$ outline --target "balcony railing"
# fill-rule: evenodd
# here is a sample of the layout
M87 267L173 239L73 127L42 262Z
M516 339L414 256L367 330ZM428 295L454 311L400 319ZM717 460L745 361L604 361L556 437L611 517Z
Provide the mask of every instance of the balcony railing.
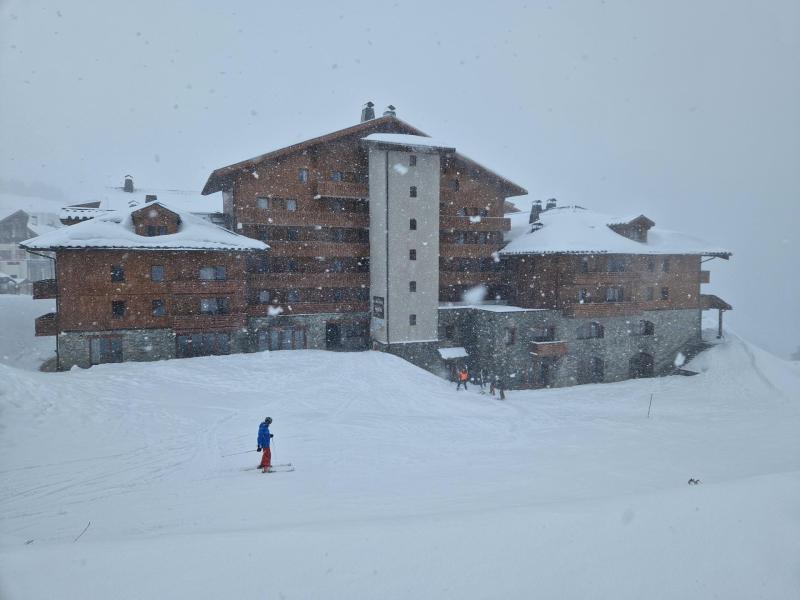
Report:
M44 279L39 281L33 282L33 299L52 299L57 297L57 285L55 279Z
M170 283L170 289L172 293L179 294L218 294L223 293L230 294L235 293L241 290L245 287L245 281L241 280L179 280Z
M369 197L369 186L365 183L359 183L339 181L319 181L317 184L317 194L322 197L353 199L364 199Z
M275 305L254 305L248 306L247 312L249 316L268 316L331 313L365 313L369 311L369 303L365 301L343 301L338 303L313 303L303 302L287 303Z
M468 285L491 284L496 284L501 282L502 274L498 272L490 271L456 272L446 271L439 271L439 285Z
M282 272L278 273L249 274L249 282L253 287L262 286L272 288L306 288L329 287L360 287L369 285L369 272L334 272L312 273Z
M564 341L550 341L548 342L536 342L532 344L531 350L537 357L558 357L567 354L567 343Z
M564 309L565 315L577 318L606 317L621 316L640 314L643 309L642 304L637 302L599 302L593 303L574 304Z
M440 229L450 229L468 231L506 231L510 230L511 222L509 218L493 217L444 216L440 216Z
M625 271L623 272L600 272L576 273L574 281L576 285L593 285L605 283L610 283L614 284L624 282L640 279L643 274L633 271Z
M51 312L36 318L35 321L35 336L53 336L58 334L58 316L56 312Z
M269 225L273 226L308 227L315 226L353 228L359 228L363 229L369 227L369 212L310 210L298 210L296 211L270 211L264 213L264 220L256 223L250 223L244 224L258 226Z
M233 329L246 326L246 314L212 315L201 314L199 315L185 315L173 317L173 326L176 331L197 330L226 329Z
M440 244L440 255L446 257L471 258L488 258L498 251L502 248L502 244Z
M270 248L269 255L274 256L301 257L364 257L369 256L369 243L348 243L305 241L269 241Z

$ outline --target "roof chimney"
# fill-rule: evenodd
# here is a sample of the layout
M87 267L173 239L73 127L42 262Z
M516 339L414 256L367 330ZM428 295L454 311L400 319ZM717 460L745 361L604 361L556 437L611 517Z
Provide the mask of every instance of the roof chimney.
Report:
M369 101L362 107L361 118L361 123L375 118L374 103Z
M557 203L555 198L550 198L552 199L548 199L546 205L545 210L549 210L555 208L556 208Z
M388 105L386 109L383 114L384 118L386 116L396 117L396 107L392 105Z
M130 175L126 175L124 180L124 184L123 189L125 192L132 193L134 192L134 188L132 176Z
M145 197L145 202L148 203L157 201L157 195L153 194L147 194Z
M542 212L542 205L541 200L536 200L532 205L529 219L529 223L533 223L538 221L540 213Z

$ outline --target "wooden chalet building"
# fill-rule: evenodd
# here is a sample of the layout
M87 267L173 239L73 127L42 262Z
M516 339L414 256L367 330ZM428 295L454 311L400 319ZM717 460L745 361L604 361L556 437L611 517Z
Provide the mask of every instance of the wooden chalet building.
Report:
M527 193L524 189L396 117L393 108L377 119L368 103L359 124L213 171L202 194L222 193L222 227L157 201L124 209L93 213L90 220L23 243L23 248L56 252L56 279L36 284L35 297L57 297L58 312L37 319L37 335L58 335L59 368L121 360L141 360L265 350L316 349L389 351L444 377L458 363L501 381L506 388L534 388L611 381L670 372L679 353L689 354L701 347L701 313L715 307L721 313L732 308L718 297L700 292L711 277L701 264L706 260L731 256L681 234L660 229L644 215L616 218L575 207L534 204L531 214L504 215L507 198ZM486 301L470 301L476 288L485 291Z

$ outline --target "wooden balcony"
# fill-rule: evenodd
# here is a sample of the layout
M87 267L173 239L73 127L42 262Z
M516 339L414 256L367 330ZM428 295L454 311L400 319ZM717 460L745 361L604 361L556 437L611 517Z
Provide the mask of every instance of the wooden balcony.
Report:
M58 316L56 312L51 312L36 318L35 321L35 336L53 336L58 334Z
M725 310L732 310L732 306L718 296L710 294L701 294L700 300L702 310L716 309L724 311Z
M301 241L269 241L270 249L269 256L304 257L369 257L369 243L348 243Z
M594 303L574 304L564 309L564 315L576 318L608 317L634 315L641 313L643 309L642 304L637 302L611 302L601 303Z
M700 273L700 282L701 284L705 284L710 283L710 271L706 270L701 270Z
M33 282L33 299L53 299L57 297L57 284L55 279L44 279L39 281Z
M335 272L309 273L283 272L277 273L249 274L249 281L250 287L277 288L306 288L329 287L333 288L369 286L369 272Z
M440 244L440 256L445 257L468 258L490 258L493 254L497 252L502 248L502 244Z
M511 222L509 218L493 217L478 217L456 216L440 216L440 229L445 230L476 231L506 231L510 230Z
M590 286L595 285L610 284L615 285L637 280L641 278L641 273L629 271L623 272L603 272L575 273L574 280L575 285L585 285Z
M217 330L222 329L227 330L244 327L246 326L246 314L210 315L201 314L199 315L186 315L173 317L173 326L176 331L196 331Z
M339 303L307 303L303 302L289 303L274 305L254 305L248 306L247 311L248 316L268 316L310 314L329 313L355 313L353 312L365 313L369 312L369 303L365 301L361 302L355 301L343 301Z
M451 286L468 285L472 286L482 284L497 284L501 283L502 275L500 272L486 271L458 272L444 271L439 271L439 282L440 286Z
M531 351L538 357L558 357L566 355L568 350L566 341L549 341L547 342L536 342L531 345Z
M246 283L242 280L180 280L169 283L170 291L175 294L196 294L200 295L217 294L234 294L244 290Z
M359 183L339 181L319 181L317 184L317 194L322 197L352 199L365 199L369 197L369 186L365 183Z
M268 225L298 227L311 227L315 226L353 228L359 228L364 229L369 227L369 212L330 211L320 210L311 211L304 210L296 211L269 211L264 213L264 219L256 223L248 223L244 225L261 226Z

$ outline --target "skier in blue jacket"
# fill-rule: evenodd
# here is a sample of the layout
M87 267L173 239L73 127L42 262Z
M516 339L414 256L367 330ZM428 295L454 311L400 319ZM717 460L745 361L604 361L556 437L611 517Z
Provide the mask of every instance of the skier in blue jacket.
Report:
M258 446L258 451L263 451L260 467L265 474L270 469L271 465L271 458L270 441L273 436L269 430L269 426L272 422L272 418L268 417L259 425L258 438L257 442Z

